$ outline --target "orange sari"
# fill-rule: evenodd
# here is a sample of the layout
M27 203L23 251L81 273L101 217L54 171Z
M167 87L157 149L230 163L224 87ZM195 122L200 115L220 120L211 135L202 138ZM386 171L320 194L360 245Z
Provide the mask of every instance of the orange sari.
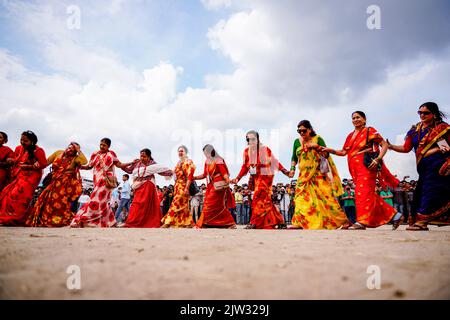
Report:
M175 169L176 181L174 188L174 197L168 212L161 221L162 223L162 227L188 227L190 228L194 226L194 222L190 213L189 204L190 195L184 193L188 180L192 181L195 170L195 166L191 159L187 159L184 161L178 163Z
M72 221L74 214L71 210L71 204L82 194L82 184L81 177L79 172L80 166L86 164L87 161L85 157L80 158L66 154L64 151L58 151L48 159L55 157L52 164L52 178L50 183L42 192L32 210L27 218L26 225L32 227L59 227L68 226Z
M357 222L367 227L377 227L386 224L393 218L396 213L395 209L384 201L376 192L376 179L378 178L382 186L389 186L394 189L400 182L392 175L383 163L381 171L369 170L364 164L364 153L358 153L366 148L367 130L369 130L369 145L373 145L376 151L379 151L378 144L382 142L383 138L374 128L369 127L363 129L358 133L353 132L348 135L345 143L343 149L347 151L349 170L355 185L355 194L356 218Z
M229 187L221 190L215 190L214 186L214 182L218 182L225 181L224 176L229 174L228 169L223 159L219 159L205 164L204 171L204 175L208 177L208 183L204 200L203 210L202 210L201 215L197 223L197 227L201 228L204 227L231 227L235 225L235 222L229 210L231 208L235 208L235 201L233 196Z
M254 181L254 192L252 200L252 215L250 223L256 226L257 229L274 229L277 225L285 223L283 217L278 209L272 202L272 187L275 171L279 170L286 171L286 170L273 155L270 149L266 146L260 145L259 152L254 152L247 148L244 151L244 162L237 178L239 180L249 172L251 168L254 170L252 177Z

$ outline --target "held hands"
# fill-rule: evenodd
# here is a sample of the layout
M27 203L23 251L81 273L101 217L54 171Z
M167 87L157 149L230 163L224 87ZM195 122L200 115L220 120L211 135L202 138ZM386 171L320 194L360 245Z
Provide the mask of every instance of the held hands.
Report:
M238 179L236 178L232 179L230 181L231 184L237 184L238 183Z
M392 150L393 149L393 145L390 143L389 139L386 139L386 141L388 145L388 149Z
M295 174L295 172L296 171L293 170L289 171L288 176L289 178L293 178Z

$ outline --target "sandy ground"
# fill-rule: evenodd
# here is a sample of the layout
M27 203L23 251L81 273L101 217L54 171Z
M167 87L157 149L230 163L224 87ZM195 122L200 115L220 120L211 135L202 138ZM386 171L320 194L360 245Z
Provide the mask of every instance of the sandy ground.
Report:
M0 298L5 299L220 299L227 300L248 299L450 299L450 227L431 227L431 232L407 232L402 225L399 231L390 231L390 225L376 229L361 231L245 230L241 228L234 230L209 229L205 230L183 229L76 229L14 228L0 227ZM72 264L80 267L81 290L71 290L67 289L67 268ZM369 277L368 268L371 264L378 266L380 271L381 289L368 289L367 282Z

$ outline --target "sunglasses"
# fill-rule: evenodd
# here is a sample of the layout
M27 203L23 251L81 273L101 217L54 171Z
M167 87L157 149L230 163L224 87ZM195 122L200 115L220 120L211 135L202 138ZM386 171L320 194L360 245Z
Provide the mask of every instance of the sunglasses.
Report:
M246 138L246 140L247 142L252 141L256 141L256 138Z
M418 114L421 115L425 115L426 116L431 114L431 112L427 111L418 111Z
M299 129L296 131L300 134L302 134L307 133L307 130L309 129Z

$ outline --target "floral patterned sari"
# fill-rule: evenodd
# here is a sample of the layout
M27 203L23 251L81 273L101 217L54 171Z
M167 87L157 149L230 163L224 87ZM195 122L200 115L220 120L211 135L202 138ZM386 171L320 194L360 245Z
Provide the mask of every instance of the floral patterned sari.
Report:
M52 179L49 185L43 191L40 195L36 203L27 219L26 225L32 227L61 227L69 225L72 220L74 215L71 209L71 204L82 194L82 184L79 170L80 166L86 164L87 161L84 155L76 156L67 155L63 150L55 152L50 158L48 162L52 163Z
M254 182L254 192L252 202L252 214L250 224L255 225L257 229L274 229L277 225L284 224L284 219L279 210L272 202L272 186L275 172L279 170L287 171L286 170L273 155L269 148L260 144L259 148L259 152L253 152L247 147L244 151L244 162L238 177L239 180L249 172L252 167L254 171L251 177Z
M191 159L187 159L179 162L174 170L176 175L176 182L174 188L174 196L168 212L161 221L162 223L162 227L194 227L194 222L190 213L189 206L190 194L185 194L185 190L188 180L192 181L195 170L195 166Z
M300 145L295 152L298 159L299 176L296 185L295 195L294 199L295 203L295 211L291 221L293 225L307 229L336 229L348 222L345 214L336 198L344 193L338 173L331 155L327 158L329 165L330 171L329 175L320 171L320 154L314 149L307 149ZM311 142L325 147L326 146L321 137L317 135L311 138Z
M104 153L100 151L98 151L92 154L89 165L93 167L94 183L94 187L89 200L76 214L70 225L72 227L111 227L116 224L115 215L109 205L111 197L112 189L107 187L105 179L107 175L110 177L114 176L114 165L118 160L115 153L110 150Z

